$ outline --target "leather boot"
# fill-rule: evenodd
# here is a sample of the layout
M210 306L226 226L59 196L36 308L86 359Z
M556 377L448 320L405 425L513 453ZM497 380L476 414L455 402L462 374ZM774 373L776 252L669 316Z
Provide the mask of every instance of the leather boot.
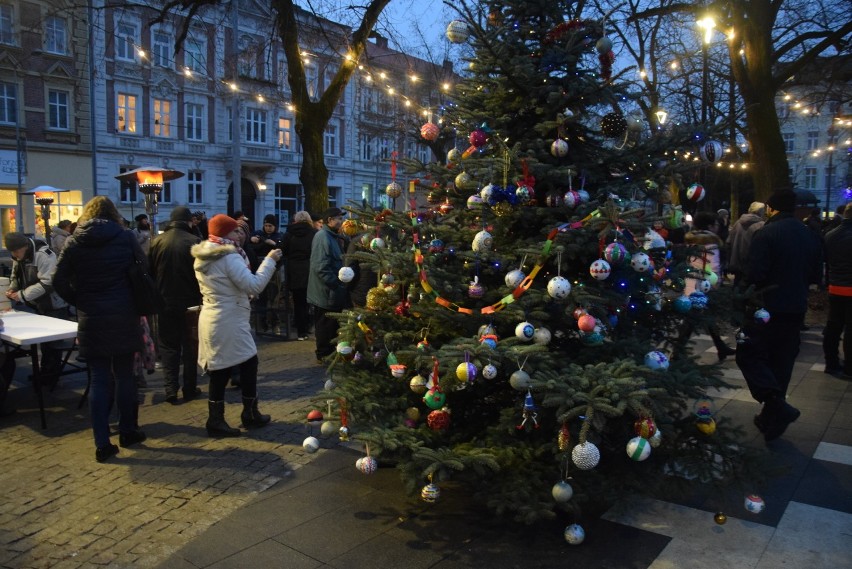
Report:
M241 416L242 423L245 428L255 428L264 426L269 423L271 419L270 415L261 414L258 409L258 402L257 398L249 398L243 397L242 399L244 407Z
M225 420L224 415L225 401L208 401L208 405L209 413L206 425L208 436L213 437L232 437L239 436L240 432L239 429L230 427Z

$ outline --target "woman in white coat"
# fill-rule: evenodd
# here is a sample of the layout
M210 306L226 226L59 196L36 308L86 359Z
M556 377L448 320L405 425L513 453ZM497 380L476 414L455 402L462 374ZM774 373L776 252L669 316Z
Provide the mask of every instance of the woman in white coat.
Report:
M239 366L240 371L243 407L241 418L244 428L262 427L270 421L270 416L259 413L257 399L257 349L251 334L250 323L250 295L259 295L274 274L282 253L280 249L272 249L261 263L256 273L252 274L245 252L238 246L237 221L221 213L208 221L209 239L193 246L194 268L203 299L198 326L199 344L198 363L209 375L209 414L206 426L209 436L219 437L236 436L241 432L229 426L224 417L224 392L232 366Z

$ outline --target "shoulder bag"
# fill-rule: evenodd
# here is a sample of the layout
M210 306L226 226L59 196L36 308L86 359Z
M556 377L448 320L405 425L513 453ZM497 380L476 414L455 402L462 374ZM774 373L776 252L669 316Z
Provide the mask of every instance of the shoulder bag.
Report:
M128 275L133 299L137 312L141 316L145 316L157 313L161 304L161 298L155 282L148 272L147 261L144 257L138 244L132 243L134 259L128 271Z

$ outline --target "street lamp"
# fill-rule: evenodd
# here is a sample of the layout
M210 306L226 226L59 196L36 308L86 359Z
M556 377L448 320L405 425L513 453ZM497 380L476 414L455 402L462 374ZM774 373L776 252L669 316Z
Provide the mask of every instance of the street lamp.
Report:
M42 185L20 193L23 195L34 195L36 204L40 206L40 211L44 226L45 241L50 245L50 207L54 202L55 197L58 198L58 193L70 191L66 189L60 189L50 186Z
M715 20L710 16L707 16L697 21L697 25L704 31L704 35L702 45L702 88L701 111L701 122L706 124L707 118L707 94L709 87L709 55L708 48L713 36L713 32L715 28Z
M142 167L126 172L114 177L125 182L137 182L139 189L144 195L145 210L150 220L151 230L153 234L157 234L156 216L158 209L159 192L162 191L164 182L173 180L184 176L184 173L177 170L157 167Z
M662 109L658 109L655 113L657 119L660 126L664 125L667 119L667 113L666 111Z

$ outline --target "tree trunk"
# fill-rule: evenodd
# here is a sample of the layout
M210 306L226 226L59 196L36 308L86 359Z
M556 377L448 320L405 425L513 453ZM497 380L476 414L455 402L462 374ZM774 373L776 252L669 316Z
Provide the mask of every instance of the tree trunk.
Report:
M314 215L321 214L328 206L328 170L324 162L324 135L327 119L319 113L303 113L302 120L297 122L297 131L302 147L303 162L300 173L300 180L304 188L306 199L306 209Z
M775 97L773 92L766 91L757 93L749 99L745 97L748 132L748 139L750 143L750 171L755 190L755 200L765 202L774 191L783 188L792 188L788 167L786 152L775 107Z

